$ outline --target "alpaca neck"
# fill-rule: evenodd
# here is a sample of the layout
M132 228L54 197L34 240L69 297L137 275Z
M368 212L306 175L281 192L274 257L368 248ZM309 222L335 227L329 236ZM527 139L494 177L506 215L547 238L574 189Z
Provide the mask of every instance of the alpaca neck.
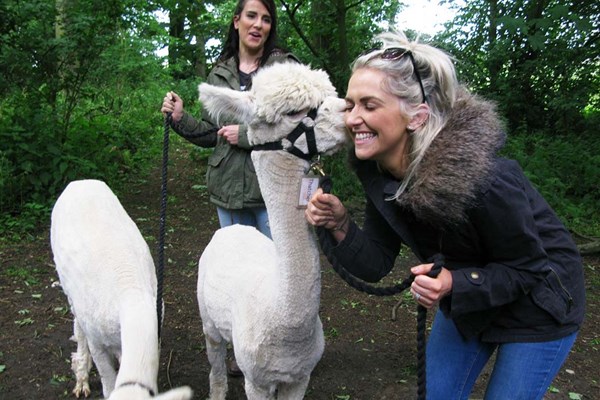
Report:
M157 316L156 307L151 298L134 294L123 293L120 315L121 337L121 358L119 370L116 382L116 387L124 383L138 383L150 388L157 393L157 379L159 359L159 350L157 330Z
M298 208L299 185L307 165L306 161L289 154L277 151L252 152L252 157L257 173L262 195L267 208L271 231L277 254L281 276L278 299L290 322L307 321L307 316L317 317L320 292L320 272L319 253L314 232L305 219L304 210Z

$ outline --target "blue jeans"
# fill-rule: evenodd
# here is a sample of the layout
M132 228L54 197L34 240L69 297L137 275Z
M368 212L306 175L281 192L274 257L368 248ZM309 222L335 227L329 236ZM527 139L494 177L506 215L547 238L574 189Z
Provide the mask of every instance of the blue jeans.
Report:
M485 400L508 400L512 399L525 400L542 399L545 393L567 357L576 339L577 332L563 338L554 341L534 343L483 343L476 339L465 340L457 330L453 322L438 311L435 317L427 345L426 358L427 400L467 400L476 380L492 354L497 351L495 364L487 385Z
M267 237L272 238L269 223L266 207L252 207L234 210L222 208L217 206L217 211L220 224L221 227L237 224L252 226L256 228Z

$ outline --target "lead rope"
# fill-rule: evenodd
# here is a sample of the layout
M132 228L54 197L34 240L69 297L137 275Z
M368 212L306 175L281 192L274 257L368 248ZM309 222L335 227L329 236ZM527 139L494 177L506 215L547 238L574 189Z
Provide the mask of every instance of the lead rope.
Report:
M156 301L158 324L158 337L160 342L162 323L162 312L163 306L162 302L163 292L164 268L164 258L165 236L167 197L167 179L170 125L172 120L172 113L167 113L164 120L163 152L162 159L161 188L161 200L159 226L158 253L158 264L156 269L157 281L157 303ZM216 133L220 128L213 128L197 133L190 133L182 131L180 135L187 139L197 138Z
M165 227L166 223L167 189L168 151L169 153L169 134L171 118L171 114L169 112L165 117L164 124L163 147L161 182L161 199L159 225L158 256L158 262L156 274L157 276L157 299L156 305L157 309L158 333L159 343L161 338L162 316L162 304L163 290L164 268Z
M400 293L408 288L414 280L415 276L412 274L398 285L387 287L378 287L372 286L358 279L347 271L339 262L333 253L333 249L327 236L327 230L319 225L316 229L320 244L323 252L334 269L342 279L352 287L365 293L377 296L388 296ZM427 310L424 306L417 305L417 400L426 400L426 332ZM320 186L326 193L330 193L332 186L332 182L330 177L325 175L322 168L318 163L311 164L311 169L315 171L321 175ZM438 253L428 260L434 264L428 275L433 278L438 276L444 264L444 258L442 254Z
M417 384L418 387L417 394L417 400L426 400L426 331L427 308L419 304L417 307ZM433 266L431 270L428 274L429 277L436 278L439 274L444 264L444 257L439 253L432 257L429 261L433 261Z

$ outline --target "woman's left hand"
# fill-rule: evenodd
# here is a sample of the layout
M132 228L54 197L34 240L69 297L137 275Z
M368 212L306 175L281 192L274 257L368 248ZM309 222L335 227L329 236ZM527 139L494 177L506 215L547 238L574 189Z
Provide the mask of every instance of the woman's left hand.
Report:
M230 145L236 145L238 144L239 136L239 125L228 125L223 127L217 131L218 135L222 136L227 140Z
M452 288L452 275L450 271L443 267L436 278L432 278L426 275L431 271L433 264L422 264L411 268L411 273L415 275L415 279L411 285L410 291L417 302L421 305L429 309L436 305L440 300L451 292Z

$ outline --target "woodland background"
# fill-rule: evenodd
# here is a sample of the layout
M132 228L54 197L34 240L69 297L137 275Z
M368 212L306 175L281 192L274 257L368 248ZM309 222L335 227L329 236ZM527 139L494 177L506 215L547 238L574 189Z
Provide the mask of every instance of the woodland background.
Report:
M181 94L189 112L200 113L196 87L206 76L218 54L220 42L224 37L236 0L193 1L145 0L3 0L0 4L0 318L0 398L3 393L20 393L9 398L36 398L56 392L68 398L70 370L65 360L71 326L65 298L48 284L55 276L48 241L49 214L54 201L69 181L86 178L104 179L123 200L149 241L157 225L151 192L158 192L158 175L163 139L163 118L159 111L164 94L171 89ZM576 349L555 384L561 387L550 388L549 398L599 398L597 370L599 345L598 293L600 264L596 253L600 252L600 3L596 0L441 0L456 9L456 17L434 36L408 31L408 35L443 48L455 57L460 79L473 91L496 101L506 124L508 139L504 155L516 159L575 236L584 256L588 305L586 322ZM189 355L190 343L199 343L199 338L180 340L178 335L199 334L197 311L190 288L199 253L216 228L216 214L207 199L203 173L210 150L188 145L175 137L171 172L175 176L169 194L169 238L178 244L169 249L169 263L180 266L169 270L169 290L182 296L170 306L185 304L186 313L170 314L168 329L176 329L175 344L167 342L174 353L191 357L180 361L176 370L183 382L193 382L201 394L207 385L196 381L200 350ZM393 27L404 3L390 0L275 0L279 5L279 33L281 42L304 62L328 71L341 96L345 93L351 60L371 46L375 34ZM345 371L331 366L333 361L348 367L347 359L336 357L359 343L346 334L331 340L333 333L356 329L364 336L366 327L400 338L397 325L382 329L380 316L356 326L356 315L338 311L342 282L324 273L323 310L330 334L321 377L313 381L323 393L339 393L344 381L327 374ZM362 191L341 155L325 160L326 169L335 179L334 191L347 203L362 201ZM380 359L373 358L373 366L360 357L351 372L363 366L380 374L398 366L380 367ZM358 297L340 305L351 310L366 299ZM369 383L362 388L381 394L380 388ZM373 357L386 356L386 347L373 352ZM380 303L373 302L368 309L375 315ZM351 398L376 398L360 392ZM397 384L390 393L399 393Z
M147 170L155 161L162 142L162 116L158 111L165 92L173 89L183 96L188 111L199 112L196 85L204 79L218 53L236 1L57 0L4 0L0 6L0 229L1 241L31 240L39 221L46 219L57 196L70 180L95 177L109 182L117 194L133 173ZM433 37L421 34L420 39L441 47L456 57L460 79L474 91L497 102L506 124L509 139L504 153L520 162L528 175L572 231L587 237L600 237L600 71L599 40L600 3L594 0L473 0L468 2L442 1L456 9L456 17ZM280 43L296 53L302 61L328 71L340 94L344 95L351 61L361 52L371 47L373 35L394 26L394 22L403 7L402 2L385 0L278 0ZM362 195L352 175L341 160L333 160L338 194L347 199ZM165 57L156 51L168 47ZM413 38L420 32L408 31Z

